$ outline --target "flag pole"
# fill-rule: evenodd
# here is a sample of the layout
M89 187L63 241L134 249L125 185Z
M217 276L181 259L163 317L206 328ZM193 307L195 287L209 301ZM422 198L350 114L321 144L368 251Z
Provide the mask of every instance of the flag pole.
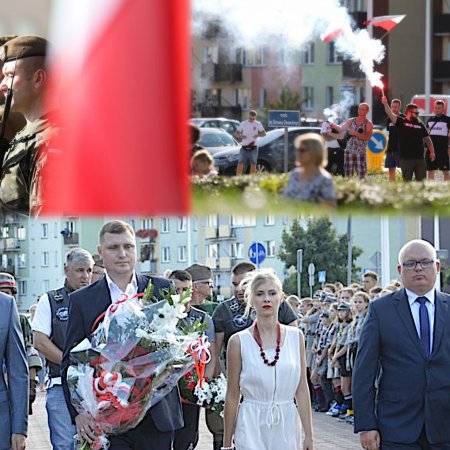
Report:
M372 112L373 94L372 87L368 79L366 77L365 86L365 102L369 105L369 109L368 118L372 120ZM373 0L367 0L367 19L368 21L373 19ZM368 34L371 39L373 35L373 27L371 21L367 28Z

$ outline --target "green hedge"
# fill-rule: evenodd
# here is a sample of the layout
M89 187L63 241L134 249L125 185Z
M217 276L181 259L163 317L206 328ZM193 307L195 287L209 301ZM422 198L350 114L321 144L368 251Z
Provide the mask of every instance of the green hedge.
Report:
M381 213L390 214L408 213L413 214L450 214L450 183L439 181L412 182L406 183L400 180L390 184L385 175L371 175L365 180L360 180L356 178L346 179L339 177L333 177L337 198L338 212L351 213L377 214ZM334 209L319 206L315 204L308 204L283 200L282 194L287 183L289 174L258 174L238 177L214 177L201 179L197 178L193 179L193 208L195 213L236 213L240 214L273 212L286 213L298 213L300 208L304 213L313 212L335 213Z

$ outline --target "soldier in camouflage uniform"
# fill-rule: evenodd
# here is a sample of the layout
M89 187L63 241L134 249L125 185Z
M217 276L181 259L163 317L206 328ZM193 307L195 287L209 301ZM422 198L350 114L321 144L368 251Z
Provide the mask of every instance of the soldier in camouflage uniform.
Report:
M7 210L24 214L38 214L42 206L42 170L47 160L51 142L57 135L59 130L56 121L56 114L50 99L43 100L49 84L49 77L45 64L45 60L48 42L44 39L36 36L20 36L9 41L0 48L0 59L4 62L3 69L4 77L0 85L0 91L5 94L10 87L13 91L11 111L22 113L26 120L26 125L15 137L11 142L5 155L0 176L0 203Z
M30 380L29 387L29 414L32 414L32 404L35 400L36 396L36 388L37 384L36 377L38 371L42 369L42 365L37 351L33 346L33 337L31 327L27 317L20 313L20 322L22 331L29 370L29 376ZM0 272L0 291L13 297L17 294L17 290L15 278L11 275L7 273Z

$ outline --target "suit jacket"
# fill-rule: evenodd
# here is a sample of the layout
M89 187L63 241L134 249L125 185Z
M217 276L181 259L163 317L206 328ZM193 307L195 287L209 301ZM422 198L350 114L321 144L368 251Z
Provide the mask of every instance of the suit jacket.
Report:
M106 310L111 303L110 293L107 284L106 277L88 286L70 294L69 316L61 368L64 392L73 422L78 413L72 405L66 379L67 370L70 364L69 358L70 350L85 338L90 336L92 327L98 316ZM175 430L183 426L182 411L178 388L175 388L157 404L148 411L158 430L163 432ZM155 287L154 293L157 297L160 289L169 288L170 281L162 278L137 275L138 289L139 294L144 291L150 279Z
M422 349L405 290L386 295L371 303L358 345L358 350L353 373L352 387L355 418L355 432L371 430L379 430L382 441L402 443L411 443L417 440L424 426L429 441L433 444L450 443L450 313L449 308L450 296L436 291L433 348L430 356Z
M4 361L7 369L8 385L6 384L3 372L1 369L0 380L0 449L10 449L11 445L11 433L27 435L28 411L28 389L29 385L28 376L28 368L19 317L14 298L0 292L0 362Z

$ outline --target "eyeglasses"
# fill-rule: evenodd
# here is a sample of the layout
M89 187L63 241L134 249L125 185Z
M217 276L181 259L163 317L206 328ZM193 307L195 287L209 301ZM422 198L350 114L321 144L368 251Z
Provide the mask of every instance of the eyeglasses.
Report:
M423 258L425 259L417 260L409 260L402 263L403 267L408 270L412 270L416 268L417 264L419 264L422 268L423 269L431 267L434 263L435 261L431 259Z

